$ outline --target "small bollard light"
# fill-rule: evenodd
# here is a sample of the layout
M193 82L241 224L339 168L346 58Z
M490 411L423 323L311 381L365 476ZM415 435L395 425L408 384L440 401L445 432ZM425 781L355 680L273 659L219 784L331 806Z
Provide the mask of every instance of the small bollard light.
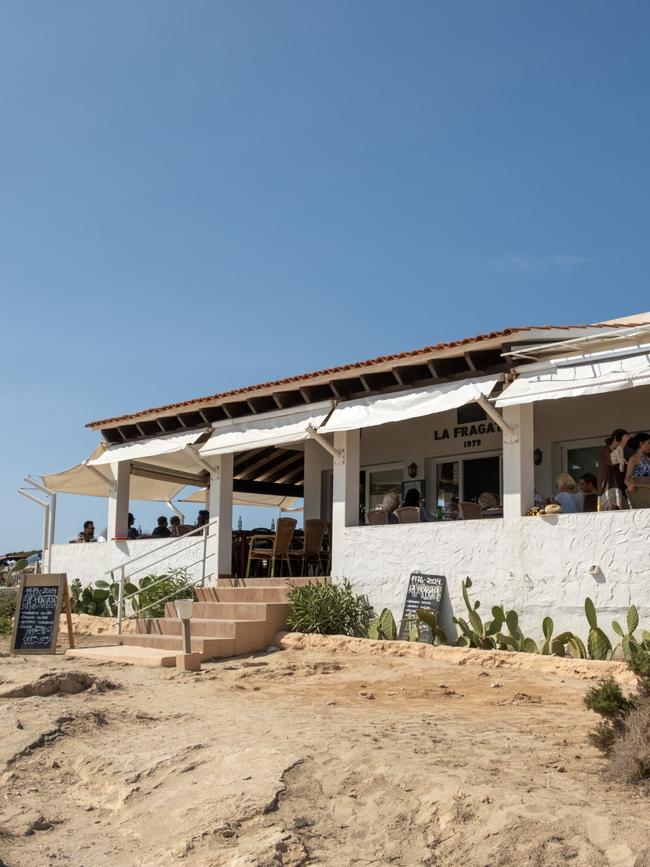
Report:
M182 624L183 644L184 653L191 653L190 623L193 601L192 599L181 599L175 601L175 606L178 618L180 619Z

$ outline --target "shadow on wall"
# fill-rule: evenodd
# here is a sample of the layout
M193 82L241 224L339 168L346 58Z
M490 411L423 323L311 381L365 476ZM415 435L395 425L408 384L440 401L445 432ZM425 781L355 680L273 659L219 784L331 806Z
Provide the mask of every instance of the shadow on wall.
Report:
M445 633L450 644L454 644L458 638L458 631L456 625L453 621L454 613L451 602L447 581L446 580L441 600L438 621L439 625Z

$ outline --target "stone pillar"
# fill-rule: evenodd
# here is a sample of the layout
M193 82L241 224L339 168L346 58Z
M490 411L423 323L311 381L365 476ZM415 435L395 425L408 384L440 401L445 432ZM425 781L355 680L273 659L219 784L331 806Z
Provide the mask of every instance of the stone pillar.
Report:
M304 520L325 517L321 515L322 472L332 466L332 458L318 442L308 439L305 443L304 460Z
M233 468L234 462L232 453L210 458L210 463L213 468L210 478L209 499L210 526L207 542L207 551L206 573L209 583L216 585L218 577L231 577L232 569L232 510L233 488Z
M503 503L505 520L513 520L525 514L533 506L534 488L534 463L533 459L534 443L533 404L525 404L503 408L503 420L514 430L515 436L503 435Z
M333 467L332 547L332 577L340 581L343 577L344 567L343 559L345 527L357 526L359 517L359 481L360 459L360 430L334 433L334 448L341 452L341 458L334 458Z
M107 542L115 538L126 538L128 530L128 522L130 475L130 462L124 461L110 464L115 483L109 494L108 501Z

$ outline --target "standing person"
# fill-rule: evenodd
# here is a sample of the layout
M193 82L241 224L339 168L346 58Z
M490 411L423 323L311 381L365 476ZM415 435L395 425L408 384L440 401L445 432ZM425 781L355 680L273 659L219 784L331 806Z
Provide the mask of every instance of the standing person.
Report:
M635 435L633 439L637 449L636 453L629 459L627 466L627 471L625 477L625 484L627 489L632 492L636 491L639 486L646 487L650 487L650 434L642 432Z
M600 453L598 467L598 492L600 496L602 510L615 510L627 508L627 500L625 490L625 461L623 453L629 439L629 432L623 429L616 429L606 441Z
M135 518L132 513L128 513L128 522L127 539L137 539L140 535L138 531L134 526L135 522Z
M152 538L166 538L172 536L168 527L168 519L164 516L160 516L157 520L157 527L153 530L152 534Z

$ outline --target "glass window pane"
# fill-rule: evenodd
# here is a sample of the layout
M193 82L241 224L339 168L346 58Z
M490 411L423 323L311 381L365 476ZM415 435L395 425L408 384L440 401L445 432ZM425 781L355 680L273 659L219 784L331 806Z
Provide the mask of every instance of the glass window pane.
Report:
M401 497L402 483L404 474L402 468L392 469L373 471L369 471L367 475L368 483L368 499L369 509L374 509L382 506L383 499L386 493L397 492Z
M567 471L577 482L584 473L591 473L598 478L598 459L602 446L588 446L584 447L567 448Z
M477 502L479 497L483 494L488 493L493 495L499 504L501 501L499 456L472 459L463 461L463 484L464 490L463 497L465 501Z
M458 460L437 464L437 495L436 506L444 509L454 500L458 503L459 495L459 476L460 466Z

